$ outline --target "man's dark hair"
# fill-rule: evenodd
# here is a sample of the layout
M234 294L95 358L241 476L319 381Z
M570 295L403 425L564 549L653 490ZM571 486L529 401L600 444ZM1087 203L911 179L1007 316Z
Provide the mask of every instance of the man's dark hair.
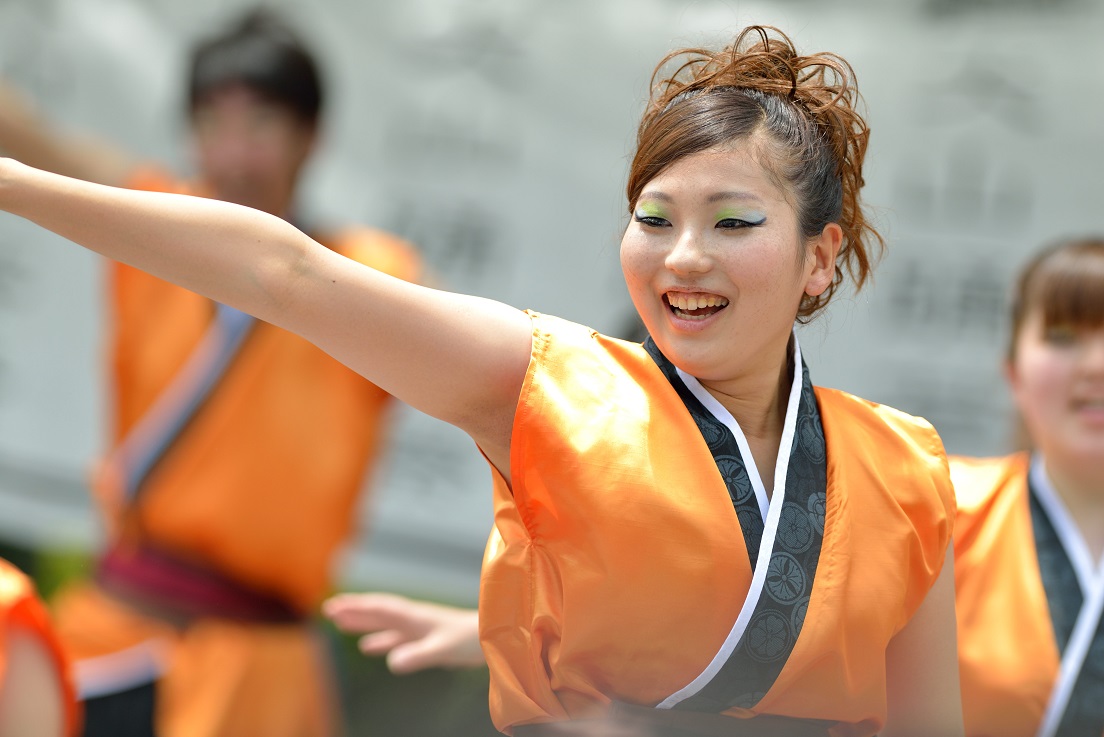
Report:
M316 61L290 27L270 9L258 8L248 13L227 31L201 42L194 48L191 57L188 96L189 111L193 113L205 97L227 86L244 85L273 102L286 106L306 123L315 124L321 112L323 98L322 83Z

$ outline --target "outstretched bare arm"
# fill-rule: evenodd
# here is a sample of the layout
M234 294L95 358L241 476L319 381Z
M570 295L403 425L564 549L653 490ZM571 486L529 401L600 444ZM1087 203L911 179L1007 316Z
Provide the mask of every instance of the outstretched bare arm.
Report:
M130 175L136 163L130 155L105 141L62 131L41 115L30 100L4 79L0 79L0 151L36 168L89 181L111 185L122 185Z
M523 311L489 300L435 290L395 279L330 251L282 220L259 211L219 201L176 195L130 191L90 183L37 170L9 159L0 159L0 209L28 219L95 252L131 265L304 336L342 362L407 403L468 432L500 470L508 474L510 428L529 358L531 323Z

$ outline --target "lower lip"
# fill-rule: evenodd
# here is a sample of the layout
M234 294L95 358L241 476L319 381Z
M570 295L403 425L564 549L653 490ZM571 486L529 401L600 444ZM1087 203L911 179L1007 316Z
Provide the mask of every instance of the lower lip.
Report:
M1083 421L1093 426L1104 427L1104 406L1095 405L1091 406L1083 406L1077 409L1077 415Z
M688 333L699 332L707 328L719 319L719 317L729 308L727 306L707 316L703 317L689 318L681 316L669 306L669 305L664 299L663 306L671 323L678 331Z

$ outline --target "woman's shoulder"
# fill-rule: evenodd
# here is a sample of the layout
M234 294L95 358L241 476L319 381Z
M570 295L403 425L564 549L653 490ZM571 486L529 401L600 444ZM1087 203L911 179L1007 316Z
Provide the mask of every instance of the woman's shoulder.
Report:
M1026 492L1026 483L1030 458L1026 451L994 457L974 457L955 455L949 456L950 471L958 502L960 517L980 515L1001 498Z
M604 334L591 327L562 318L532 310L526 310L533 321L534 356L541 352L565 356L569 354L573 360L603 364L620 364L652 361L641 343L622 339Z
M531 309L524 310L530 317L533 323L535 332L549 335L561 340L586 343L597 340L616 340L602 334L592 327L564 318Z
M942 442L934 426L925 419L892 407L859 397L844 391L817 386L815 390L823 421L827 425L845 425L852 432L867 435L886 443L911 447L920 452L938 457L941 463L945 463L946 454Z
M839 390L816 387L816 393L830 458L834 457L832 464L837 469L847 467L852 478L866 477L873 480L899 503L910 508L923 508L933 511L936 517L945 521L954 518L956 504L943 443L936 429L925 419ZM843 448L843 454L833 451Z
M681 400L643 344L611 337L585 325L533 311L527 311L532 320L532 350L520 404L529 410L515 414L516 421L542 416L547 408L554 406L557 412L588 413L592 423L598 421L597 413L607 420L615 414L623 420L630 418L642 421L660 406L668 408L671 413L685 412Z

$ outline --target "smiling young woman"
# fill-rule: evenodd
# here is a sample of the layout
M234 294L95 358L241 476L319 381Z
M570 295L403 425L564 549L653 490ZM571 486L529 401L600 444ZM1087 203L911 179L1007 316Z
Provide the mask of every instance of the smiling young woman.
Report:
M800 55L778 30L752 26L721 51L681 51L660 63L627 186L630 215L621 254L629 290L651 337L642 344L617 340L560 319L399 281L336 255L277 218L223 203L107 189L46 174L9 162L0 167L0 206L85 245L302 334L395 396L468 432L491 463L496 511L481 584L480 636L491 674L491 710L499 729L539 735L545 723L601 719L610 713L681 734L961 735L950 554L954 501L942 443L927 422L811 383L792 326L822 310L847 275L860 287L881 244L858 205L867 130L857 111L852 70L834 54Z
M1104 733L1104 702L1098 697L1104 685L1104 566L1104 350L1104 239L1086 238L1061 241L1038 253L1024 268L1014 290L1010 346L1006 360L1006 373L1031 449L990 459L952 458L951 466L960 506L955 532L957 604L964 711L968 735L1018 737Z
M640 195L622 243L621 255L628 291L655 344L675 364L692 375L733 416L747 438L757 469L773 469L782 431L791 366L785 361L796 314L804 297L821 295L832 280L843 231L835 222L825 224L822 233L809 239L800 234L797 212L768 169L759 162L757 138L683 156L651 180ZM769 474L763 480L769 497L773 480Z

